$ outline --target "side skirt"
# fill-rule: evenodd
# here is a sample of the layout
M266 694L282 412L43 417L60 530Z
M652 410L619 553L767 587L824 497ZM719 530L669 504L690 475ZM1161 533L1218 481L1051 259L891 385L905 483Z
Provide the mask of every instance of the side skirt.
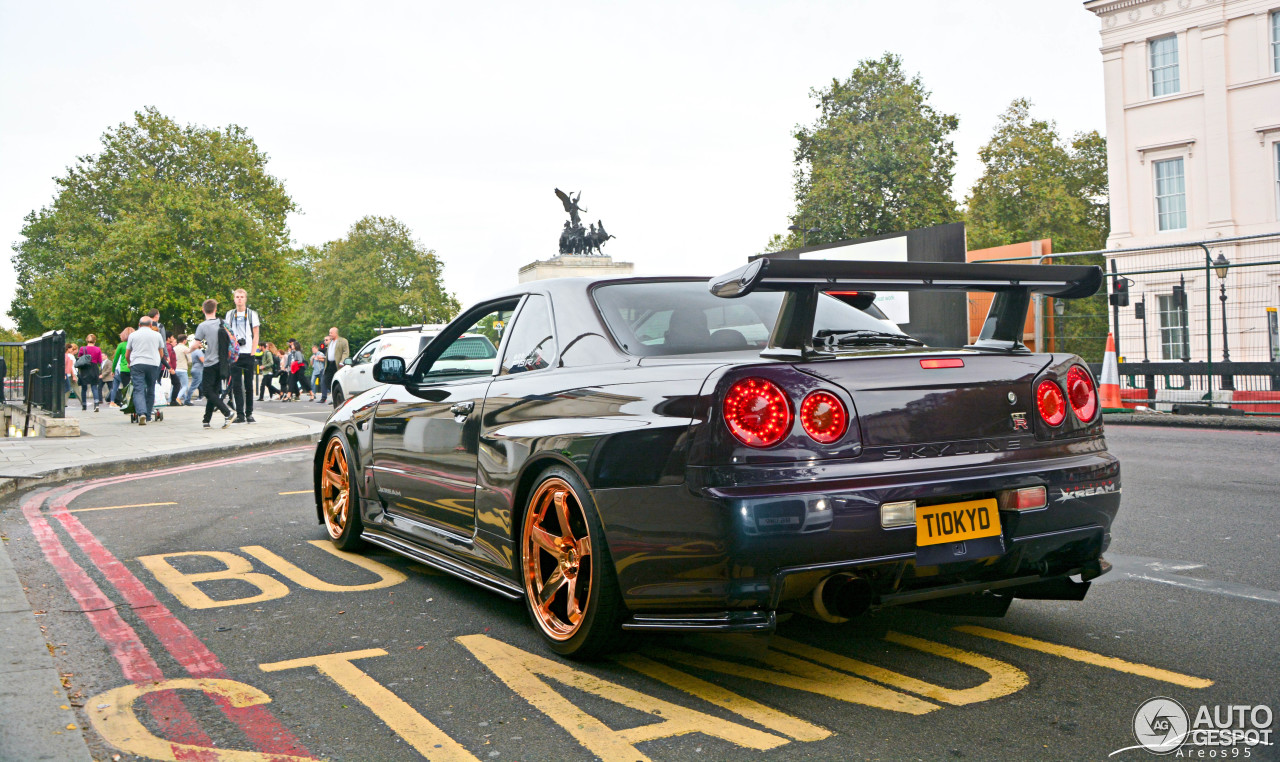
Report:
M483 588L513 600L521 599L524 594L523 588L511 581L435 551L407 543L397 538L366 527L362 535L365 540L423 564L440 570Z

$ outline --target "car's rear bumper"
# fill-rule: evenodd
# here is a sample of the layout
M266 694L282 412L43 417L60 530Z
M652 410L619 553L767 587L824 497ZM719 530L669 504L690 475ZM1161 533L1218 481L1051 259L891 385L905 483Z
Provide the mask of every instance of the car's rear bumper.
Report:
M925 469L885 477L863 471L804 482L697 487L697 473L688 485L595 491L624 599L634 613L774 611L807 596L822 579L836 573L855 573L869 580L879 606L994 589L1015 580L1032 581L1059 578L1095 564L1110 543L1110 527L1120 502L1119 462L1105 450L1065 457L961 468ZM1023 513L1000 511L1002 548L940 561L936 549L921 556L914 527L883 529L879 523L882 503L915 500L927 503L993 497L1002 490L1039 485L1047 487L1048 507ZM814 508L825 502L825 518Z

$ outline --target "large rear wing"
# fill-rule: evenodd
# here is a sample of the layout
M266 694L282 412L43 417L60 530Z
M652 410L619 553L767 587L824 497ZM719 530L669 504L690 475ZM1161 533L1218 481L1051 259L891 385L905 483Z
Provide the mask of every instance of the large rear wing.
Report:
M921 291L988 291L996 293L977 341L970 347L1007 351L1027 351L1020 341L1032 292L1059 298L1081 298L1093 295L1102 286L1104 274L1098 266L1068 265L1013 265L1009 264L789 259L763 257L708 282L711 293L724 298L738 298L756 290L783 291L786 296L768 348L763 354L770 356L805 357L823 354L813 347L814 320L819 292L839 290Z

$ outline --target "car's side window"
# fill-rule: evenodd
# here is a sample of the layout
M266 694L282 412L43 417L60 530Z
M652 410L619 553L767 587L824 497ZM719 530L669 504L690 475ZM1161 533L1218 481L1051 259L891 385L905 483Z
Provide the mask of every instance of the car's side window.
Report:
M497 366L498 351L497 347L501 345L504 332L513 312L515 302L506 302L483 313L443 348L421 377L422 382L430 383L464 377L492 375Z
M361 348L353 358L352 365L358 365L369 362L374 352L380 343L380 339L373 339Z
M557 349L552 326L552 320L547 300L541 295L534 294L528 296L515 323L506 340L501 371L504 375L544 369L550 367L555 358Z

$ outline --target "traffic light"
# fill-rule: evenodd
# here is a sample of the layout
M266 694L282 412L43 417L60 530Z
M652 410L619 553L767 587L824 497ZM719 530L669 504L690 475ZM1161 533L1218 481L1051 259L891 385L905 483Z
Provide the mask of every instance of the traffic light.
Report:
M1109 296L1109 305L1121 307L1129 306L1129 279L1121 277L1113 278L1112 288L1112 292Z

